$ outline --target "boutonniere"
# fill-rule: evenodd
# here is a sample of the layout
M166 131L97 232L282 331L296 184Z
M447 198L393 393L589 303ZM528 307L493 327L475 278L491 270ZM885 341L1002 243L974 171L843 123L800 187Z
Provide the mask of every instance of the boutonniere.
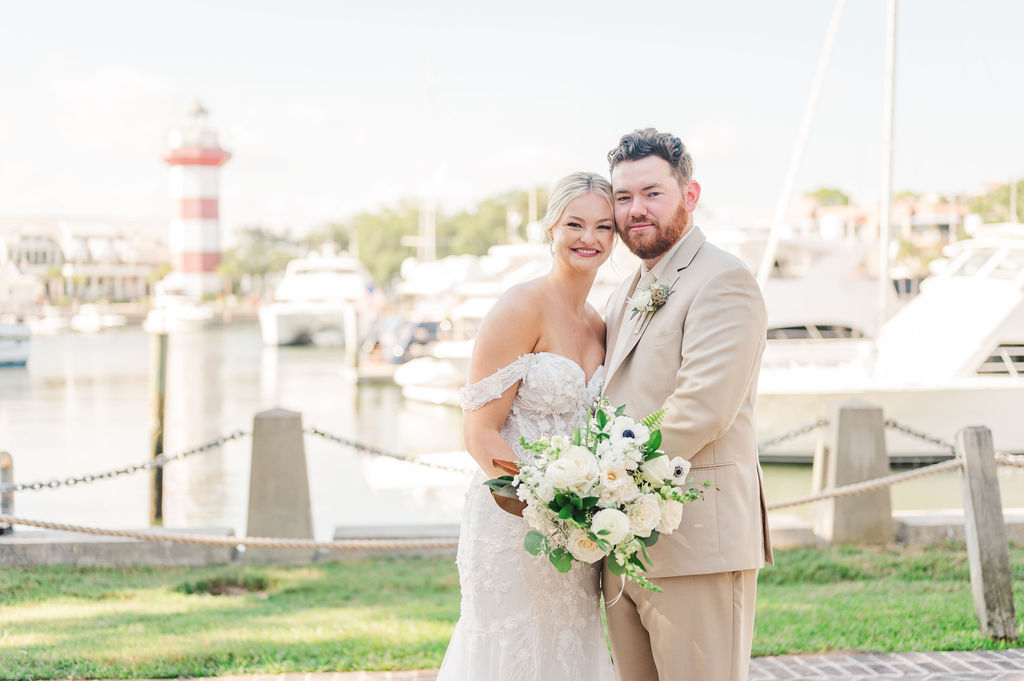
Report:
M627 303L631 308L632 313L630 319L634 319L639 314L643 314L654 313L664 305L673 291L672 291L668 285L660 284L656 281L647 288L637 292Z

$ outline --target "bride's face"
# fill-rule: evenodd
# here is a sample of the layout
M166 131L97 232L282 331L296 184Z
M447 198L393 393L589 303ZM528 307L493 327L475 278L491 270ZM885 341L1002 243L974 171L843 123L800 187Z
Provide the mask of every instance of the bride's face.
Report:
M552 242L555 257L578 269L595 270L606 261L610 255L615 235L613 210L607 200L599 194L587 193L573 199L566 207L558 221L549 232Z

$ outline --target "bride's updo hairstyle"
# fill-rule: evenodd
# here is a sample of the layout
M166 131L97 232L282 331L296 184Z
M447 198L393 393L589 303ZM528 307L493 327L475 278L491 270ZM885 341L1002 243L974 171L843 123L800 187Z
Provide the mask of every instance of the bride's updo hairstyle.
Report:
M568 175L557 182L550 196L546 213L540 222L550 237L550 231L560 218L569 204L578 197L590 193L595 193L604 197L610 206L614 207L612 190L610 182L599 174L587 172L579 172Z

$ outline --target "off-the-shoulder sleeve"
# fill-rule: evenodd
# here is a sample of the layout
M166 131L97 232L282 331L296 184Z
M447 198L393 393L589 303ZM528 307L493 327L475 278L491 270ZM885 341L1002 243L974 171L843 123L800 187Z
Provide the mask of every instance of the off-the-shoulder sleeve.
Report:
M512 385L523 378L529 366L529 355L523 355L510 364L487 377L476 382L462 387L459 392L460 401L463 411L470 411L478 409L498 398Z

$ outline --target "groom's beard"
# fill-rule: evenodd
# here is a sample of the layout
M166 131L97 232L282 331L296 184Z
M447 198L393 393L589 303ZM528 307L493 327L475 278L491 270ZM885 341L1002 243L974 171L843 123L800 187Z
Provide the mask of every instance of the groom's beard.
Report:
M619 236L630 250L641 259L646 260L660 256L667 252L679 240L686 230L689 220L689 213L685 207L685 203L681 201L679 207L668 222L662 226L653 216L630 221L625 227L619 231ZM630 225L651 223L656 228L648 235L643 234L631 235L629 231Z

